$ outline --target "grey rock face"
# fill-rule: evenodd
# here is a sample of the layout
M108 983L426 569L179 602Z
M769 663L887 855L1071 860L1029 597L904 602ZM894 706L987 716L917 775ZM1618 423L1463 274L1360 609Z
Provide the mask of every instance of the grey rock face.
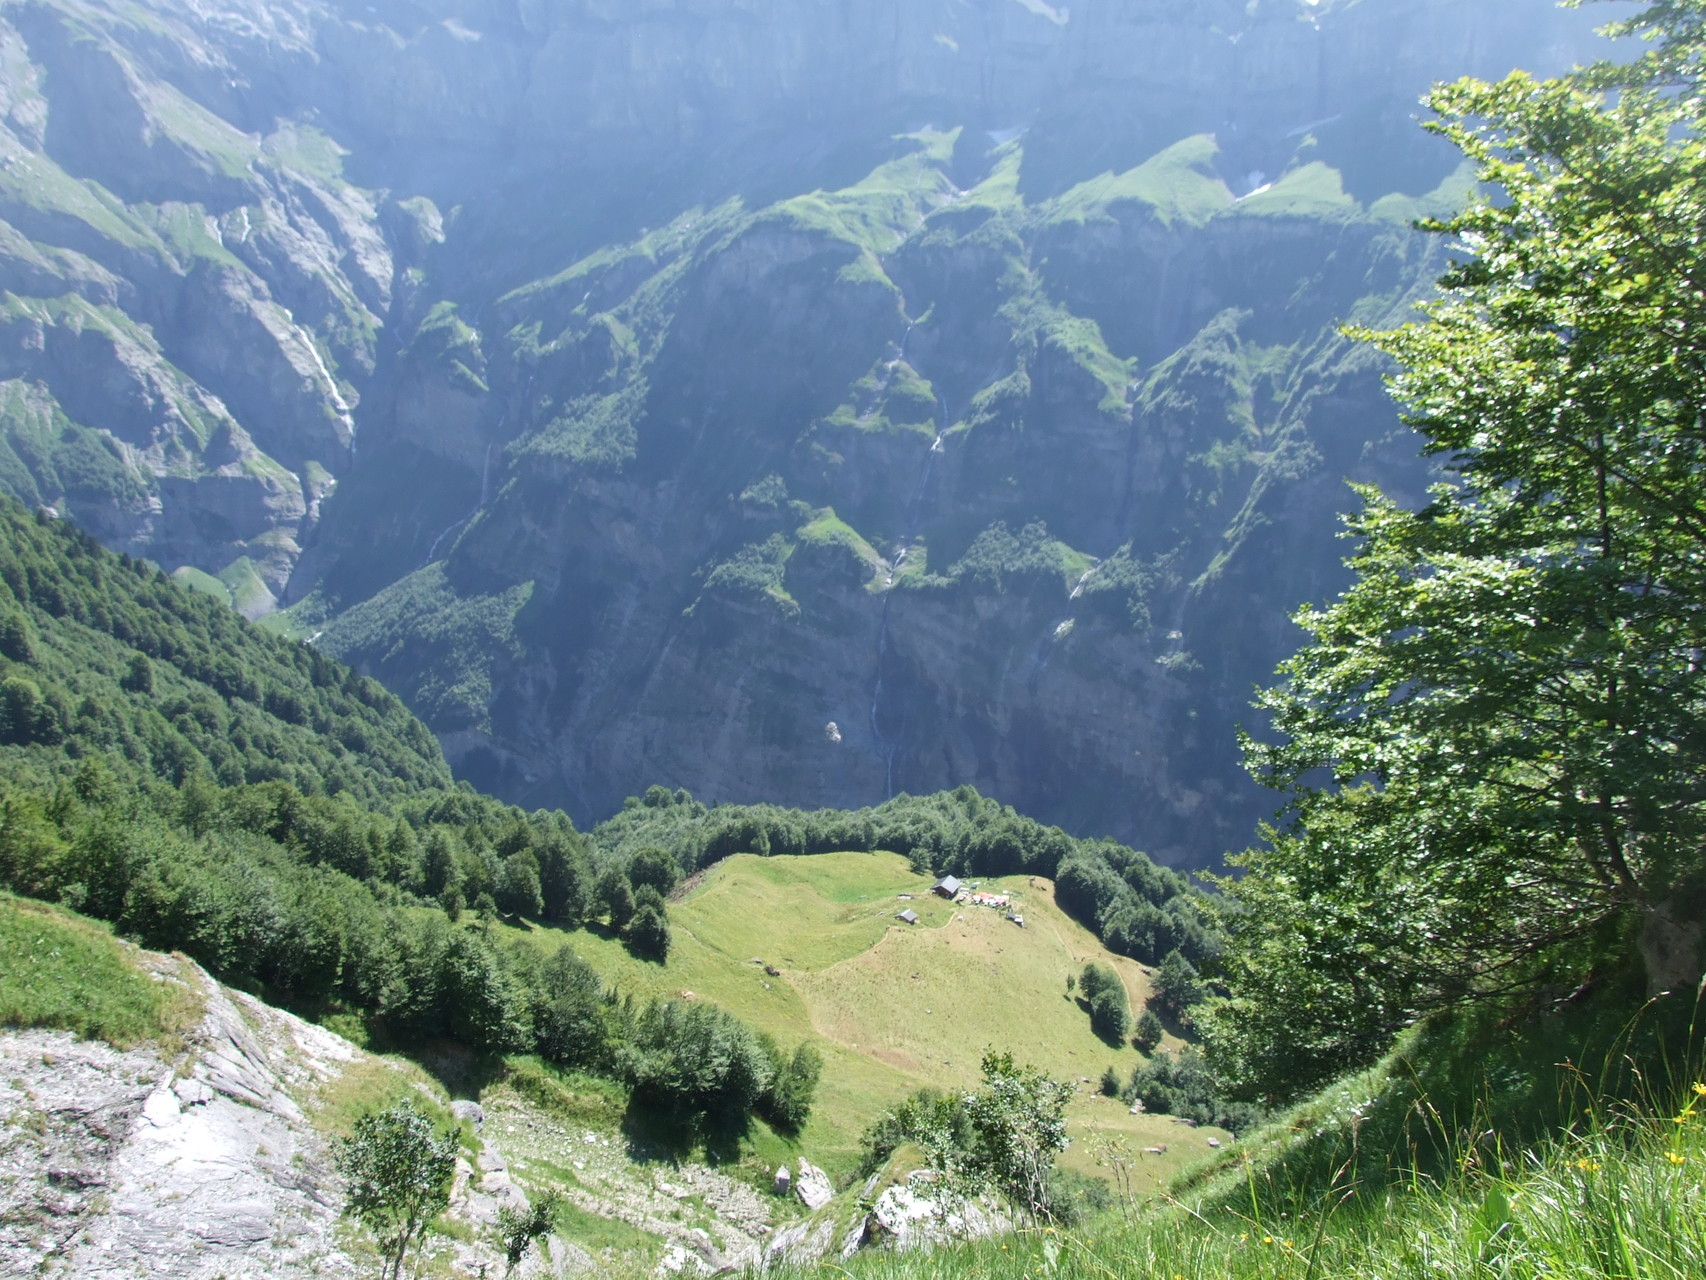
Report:
M178 977L199 987L208 1010L184 1060L171 1064L149 1049L124 1053L57 1032L0 1032L0 1109L6 1116L0 1185L0 1257L7 1272L25 1274L47 1264L79 1276L123 1278L167 1272L184 1277L354 1275L357 1270L334 1244L337 1193L324 1142L307 1122L297 1098L354 1058L350 1045L329 1033L218 986L188 967Z

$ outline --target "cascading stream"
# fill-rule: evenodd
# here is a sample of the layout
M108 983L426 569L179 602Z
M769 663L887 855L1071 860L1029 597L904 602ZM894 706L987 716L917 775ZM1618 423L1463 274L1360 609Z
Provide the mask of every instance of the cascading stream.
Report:
M484 454L479 498L473 508L440 532L431 544L425 558L420 567L424 568L434 562L441 544L468 524L486 504L489 498L489 480L492 445L489 441Z
M1088 584L1101 567L1101 561L1096 561L1079 577L1069 595L1067 615L1052 626L1042 640L1032 658L1029 676L1030 689L1034 692L1042 674L1047 667L1055 646L1070 634L1076 623L1076 605L1082 596Z

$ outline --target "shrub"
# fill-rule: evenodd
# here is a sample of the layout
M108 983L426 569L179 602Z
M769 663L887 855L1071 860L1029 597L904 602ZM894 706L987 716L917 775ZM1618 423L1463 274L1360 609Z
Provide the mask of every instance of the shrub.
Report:
M431 1123L412 1101L405 1101L384 1112L359 1117L350 1136L339 1142L334 1160L347 1185L344 1212L365 1224L378 1237L384 1262L381 1277L400 1277L408 1250L435 1217L447 1207L458 1144L453 1135L436 1136Z

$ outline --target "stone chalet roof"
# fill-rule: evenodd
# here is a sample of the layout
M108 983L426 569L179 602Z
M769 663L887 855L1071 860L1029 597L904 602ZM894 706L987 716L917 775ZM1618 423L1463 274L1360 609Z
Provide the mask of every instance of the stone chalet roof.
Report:
M946 876L937 882L933 887L933 891L951 897L958 893L963 883L953 876Z
M915 925L919 919L917 913L909 909L900 912L896 914L895 918L910 925Z

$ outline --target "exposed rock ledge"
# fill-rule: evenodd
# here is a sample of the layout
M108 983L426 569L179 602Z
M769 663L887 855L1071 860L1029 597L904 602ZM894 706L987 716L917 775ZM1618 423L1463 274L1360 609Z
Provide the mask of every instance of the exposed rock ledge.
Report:
M302 1101L356 1058L356 1049L336 1035L220 986L192 965L154 958L158 978L199 986L207 1013L182 1055L170 1062L151 1045L124 1052L62 1032L0 1031L0 1262L0 1273L59 1271L90 1279L167 1274L183 1278L356 1275L356 1266L336 1244L338 1194L325 1141L306 1120Z

